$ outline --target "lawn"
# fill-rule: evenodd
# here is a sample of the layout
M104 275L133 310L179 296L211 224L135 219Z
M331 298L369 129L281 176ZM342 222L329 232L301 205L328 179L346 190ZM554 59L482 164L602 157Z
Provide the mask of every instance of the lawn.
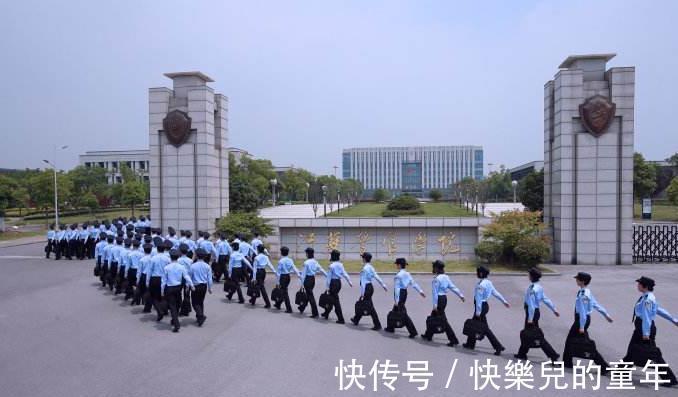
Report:
M474 272L478 264L473 261L451 261L446 263L445 272ZM487 266L494 272L500 273L513 272L526 272L526 267L522 266L515 266L496 264ZM408 264L407 270L411 272L431 272L431 261L414 261ZM372 261L372 264L378 272L396 272L395 266L391 261ZM362 261L356 260L347 260L342 262L348 272L359 273L362 268ZM544 273L554 272L550 269L542 266L541 269ZM321 264L326 269L327 263L323 261Z
M107 219L111 220L120 217L131 217L132 213L131 209L121 209L115 211L98 213L91 215L87 214L59 217L59 222L64 224L81 223L86 221ZM25 224L45 224L54 222L54 218L50 218L49 221L42 219L35 219L18 222ZM148 208L135 210L135 216L138 217L143 214L148 214Z
M652 204L652 220L657 221L678 222L678 206L669 205L665 204ZM641 205L635 202L634 207L634 218L639 219L642 217L641 209Z
M21 238L39 236L44 235L44 232L41 231L39 232L30 231L26 232L18 232L10 230L5 231L7 232L0 232L0 241L6 241L13 240Z
M464 208L460 208L458 205L450 203L444 203L421 203L425 213L422 215L416 215L420 217L472 217L476 214L469 211ZM359 203L359 204L333 212L327 215L329 217L381 217L382 211L387 208L385 203Z

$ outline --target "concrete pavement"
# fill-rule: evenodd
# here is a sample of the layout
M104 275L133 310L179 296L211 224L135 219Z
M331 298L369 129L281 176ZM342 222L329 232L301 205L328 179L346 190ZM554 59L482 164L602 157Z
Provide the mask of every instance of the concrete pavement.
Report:
M193 317L183 318L180 334L171 333L168 319L156 324L154 315L140 313L140 307L132 307L102 288L92 275L93 261L58 261L42 259L42 244L0 248L0 329L0 383L3 395L15 397L64 396L318 396L347 396L373 394L369 376L362 383L367 385L366 390L339 391L334 372L339 360L357 359L367 376L373 361L391 359L405 373L407 360L427 360L433 375L426 391L420 392L401 375L395 383L395 393L379 385L377 395L411 396L415 393L428 396L478 396L489 391L473 392L473 378L468 375L475 360L491 359L503 375L505 366L519 346L518 334L523 324L522 296L528 280L517 277L493 277L494 284L513 305L509 310L492 300L489 321L495 333L507 349L502 358L493 357L487 340L480 342L475 352L445 346L444 336L436 335L433 344L420 339L410 340L401 329L394 335L369 330L371 321L365 318L359 326L334 324L334 313L329 322L262 308L261 302L255 307L226 301L221 283L206 300L207 323L201 328L195 326ZM593 293L616 320L610 325L595 312L590 333L608 362L622 358L632 331L631 313L638 295L633 281L642 273L657 279L656 295L665 308L678 315L678 267L674 265L645 265L623 267L558 266L561 276L545 277L542 284L563 315L559 319L543 308L542 329L557 351L562 352L565 336L572 321L572 305L577 290L571 275L581 270L593 272ZM455 276L454 280L468 298L465 304L450 295L447 314L459 338L463 322L473 311L472 290L476 280L473 276ZM668 362L678 368L678 328L659 318L657 341ZM546 389L553 396L590 395L674 396L677 389L656 391L636 382L637 390L625 392L602 390L596 392ZM420 332L431 309L430 295L426 300L410 292L408 311ZM359 294L358 286L343 285L341 296L346 320L353 314L353 304ZM392 290L387 293L378 288L375 292L375 304L383 324L392 303ZM538 395L538 390L504 391L491 391L500 395ZM449 389L444 389L454 358L459 360ZM430 276L418 276L414 278L430 294ZM537 363L545 360L541 351L531 350L529 357ZM536 363L534 384L538 387L543 383ZM317 279L316 296L323 290L323 279ZM269 274L267 285L269 292L274 280ZM298 283L293 281L290 292L296 293ZM390 288L393 284L390 276L384 276ZM571 373L567 372L565 382L571 383ZM603 388L609 379L603 377Z

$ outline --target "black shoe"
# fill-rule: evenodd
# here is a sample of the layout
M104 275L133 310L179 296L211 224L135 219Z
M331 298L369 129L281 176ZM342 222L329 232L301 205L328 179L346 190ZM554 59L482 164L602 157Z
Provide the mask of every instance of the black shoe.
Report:
M174 327L172 330L173 333L177 333L179 332L179 328L178 327Z
M201 327L205 321L206 320L206 316L201 316L203 317L200 317L197 321L198 326Z
M375 331L378 331L382 329L380 325L376 325L371 328L371 329Z
M263 307L265 308L271 308L271 306L272 305L268 304Z
M239 300L238 302L239 304L243 304L246 302L243 300Z
M329 313L323 313L321 316L325 319L327 320L329 316Z
M432 336L428 336L424 334L423 335L422 333L421 338L430 342L431 340L432 342Z
M454 347L458 345L458 342L454 343L456 342L450 342L446 344L448 345L446 346L453 347Z
M286 310L285 309L285 313L290 313L294 312L290 309Z
M385 328L384 329L385 332L394 333L394 329L392 328L387 328L389 327Z
M409 336L407 336L411 339L415 338L418 334L416 332L414 333L409 334Z
M558 361L558 360L560 356L561 355L556 354L556 355L550 358L552 364L553 364Z
M312 318L317 318L320 316L317 314L313 314L308 317Z
M350 320L353 324L357 326L359 323L358 319L357 321L353 316L351 319L350 317Z
M160 322L164 317L164 314L158 314L156 320L156 322Z
M345 322L342 318L342 320L337 320L336 323L339 324L345 324Z
M514 358L523 360L527 360L528 359L526 355L513 354Z
M462 345L465 349L469 349L472 350L475 348L473 347L472 347L466 343L462 344Z
M500 356L503 350L504 352L505 348L503 347L500 348L496 350L495 349L494 355L496 356Z

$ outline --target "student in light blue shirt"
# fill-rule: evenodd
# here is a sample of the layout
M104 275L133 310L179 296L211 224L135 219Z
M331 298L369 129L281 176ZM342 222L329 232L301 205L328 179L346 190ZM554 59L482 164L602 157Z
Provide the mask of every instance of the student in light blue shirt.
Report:
M479 266L476 270L478 281L474 290L474 305L475 309L473 318L480 321L485 325L485 334L495 351L494 354L499 356L505 349L491 330L487 321L487 314L489 311L488 299L493 296L504 304L505 307L509 308L510 304L496 289L493 284L488 278L490 270L484 266ZM463 345L464 348L470 349L474 349L476 344L476 339L475 335L471 335Z
M195 253L197 260L191 264L189 273L194 285L194 289L191 294L192 306L196 313L196 318L198 326L202 326L207 317L204 314L204 300L206 292L212 293L212 289L213 277L211 268L204 260L207 255L206 251L202 249L197 249Z
M437 317L442 323L444 331L448 339L448 346L452 347L457 346L459 342L447 319L445 312L447 304L447 291L452 291L463 303L465 300L464 295L445 273L444 266L444 261L437 260L432 263L432 271L434 275L432 282L432 299L433 309L431 315ZM429 328L428 324L426 331L421 338L431 341L435 332Z
M128 238L129 239L125 239L121 250L120 251L120 256L118 270L118 274L116 280L116 284L115 295L119 294L127 287L126 278L126 270L129 264L129 256L131 248L132 240Z
M372 301L372 297L374 292L373 281L375 281L380 284L384 291L387 291L387 287L372 265L371 262L372 258L372 254L368 252L364 252L361 256L363 263L363 267L360 273L360 298L361 304L369 307L370 314L373 324L372 330L377 331L381 329L381 324L376 310ZM350 320L354 325L358 325L363 315L363 311L356 311L355 315ZM358 307L358 303L356 303L356 307Z
M313 292L316 279L316 274L322 273L327 280L328 275L327 273L314 258L314 248L308 247L305 251L307 259L304 263L301 273L301 281L307 297L307 302L298 307L300 313L303 313L307 305L311 305L311 317L316 319L319 315L315 298ZM263 252L263 244L257 247L261 247L261 251Z
M191 311L191 292L187 285L184 284L182 292L179 303L180 305L180 316L188 316ZM179 245L180 256L177 261L186 268L187 272L191 273L190 272L190 267L194 260L188 257L189 249L188 245L183 243Z
M178 262L180 255L179 250L172 248L169 253L171 262L164 267L161 282L161 291L163 298L166 302L171 316L171 323L173 326L173 332L178 332L180 327L179 316L179 311L181 303L181 296L183 285L187 285L191 291L194 289L193 283L185 266Z
M152 259L151 253L154 248L150 243L143 244L143 255L139 260L139 266L136 283L137 287L135 295L131 305L138 305L144 303L143 313L151 313L151 302L148 296L147 280L151 265Z
M401 313L402 319L411 339L418 335L417 330L407 312L405 304L408 296L408 288L410 286L418 292L422 298L427 297L421 288L406 270L408 264L405 258L396 258L394 263L398 272L394 278L394 298L395 304L393 310ZM395 333L395 329L388 326L383 330L390 333Z
M218 234L219 237L215 245L216 255L216 261L214 262L212 267L214 276L214 281L218 283L222 276L227 274L227 266L230 260L232 249L229 243L225 238L223 234Z
M258 252L258 247L263 244L262 239L261 241L259 233L256 233L255 231L254 236L250 244L255 252Z
M525 321L524 327L526 331L521 334L521 344L518 353L514 355L515 358L527 360L527 354L530 348L532 341L522 337L523 335L527 336L526 333L530 327L539 328L540 310L540 304L543 303L553 312L556 317L560 316L553 303L544 292L544 289L539 282L542 276L541 270L533 267L528 270L528 276L531 283L525 293L524 299ZM539 345L547 357L553 362L557 361L559 356L542 334L539 339Z
M271 306L270 301L265 286L266 268L269 268L274 274L278 274L275 268L272 264L268 256L264 253L265 249L263 245L259 245L258 248L258 253L253 262L255 288L259 289L260 294L263 299L265 304L264 308L270 308ZM250 302L253 306L256 302L256 296L251 296Z
M654 320L658 316L662 317L669 321L674 325L678 326L678 318L673 317L668 311L660 306L654 294L655 281L651 278L643 276L636 280L637 285L637 289L641 294L634 307L633 324L634 322L634 331L630 340L624 362L634 362L638 367L643 367L648 363L643 361L643 357L637 357L637 352L641 346L652 346L656 347L655 339L656 335L656 329ZM661 382L661 386L668 387L678 385L678 381L672 370L667 366L661 369L665 374L660 374ZM653 360L657 364L666 364L664 357L658 357Z
M614 321L603 306L599 304L591 291L588 287L592 278L589 273L579 272L574 278L579 289L575 301L575 309L574 320L566 339L563 357L564 366L571 369L573 365L572 349L572 345L574 338L580 338L582 335L589 339L588 330L591 320L591 314L594 309L606 318L609 323ZM597 365L601 366L601 373L607 373L608 364L604 359L600 353L596 351L591 358Z
M336 323L341 325L345 323L342 311L339 294L342 284L340 279L344 279L352 288L353 286L351 280L343 265L340 261L340 252L335 249L330 252L330 264L328 268L328 273L326 277L326 285L330 300L328 305L325 306L325 310L321 316L326 319L328 319L331 312L334 309L337 319Z
M171 261L169 255L165 255L165 249L168 248L163 242L156 247L157 253L151 260L150 266L147 275L146 284L149 294L147 302L150 301L150 304L155 308L157 315L156 321L161 321L166 311L166 308L163 304L162 291L162 278L164 274L164 269Z
M144 254L138 250L141 244L140 240L134 239L132 242L132 247L128 253L127 264L125 272L126 287L124 301L134 297L135 287L137 283L137 274L139 270L139 263Z
M51 223L47 232L47 244L45 247L45 253L46 259L50 259L50 253L54 251L55 252L54 248L54 243L56 235L55 229L55 225Z
M277 283L283 295L283 301L274 305L275 309L280 309L283 302L284 302L286 309L286 313L291 313L292 311L289 297L288 288L291 281L290 274L295 273L301 280L301 274L295 265L292 259L288 257L289 253L289 248L285 246L280 248L281 258L278 263L277 272Z
M243 281L244 276L243 269L245 265L250 269L252 269L252 263L240 252L238 243L232 243L233 254L230 257L228 269L228 276L233 284L233 288L227 293L227 297L230 301L236 292L238 296L238 301L241 305L245 302L243 294L240 286L240 282Z

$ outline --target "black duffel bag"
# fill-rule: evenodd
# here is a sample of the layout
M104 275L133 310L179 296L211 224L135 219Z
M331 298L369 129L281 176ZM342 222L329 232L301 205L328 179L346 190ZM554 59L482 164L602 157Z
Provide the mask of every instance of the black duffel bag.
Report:
M237 287L235 281L234 281L228 277L226 277L224 281L224 292L230 293L236 290Z
M582 335L571 338L570 343L571 351L573 357L577 357L587 359L593 359L597 351L595 342L585 335Z
M365 300L361 298L355 304L355 311L356 315L367 316L371 314L372 306L371 302L367 300Z
M94 268L94 269L93 273L95 277L99 277L101 274L101 267L100 263L97 263Z
M520 332L520 338L522 343L527 346L531 348L540 348L542 345L542 341L544 337L543 331L538 327L533 325L529 325Z
M398 310L397 306L393 306L395 307L388 313L387 318L387 327L390 329L400 328L405 327L405 313L399 310Z
M246 290L246 295L252 298L256 298L260 297L260 289L257 284L256 281L251 281L253 282L248 283L247 292Z
M649 341L645 341L640 343L633 343L630 348L630 355L635 365L639 367L644 367L647 363L649 361L656 363L664 363L661 350Z
M327 310L330 305L331 305L332 301L327 290L319 296L318 302L318 306L322 307L323 309Z
M463 334L470 337L474 337L478 340L483 339L486 332L487 327L483 322L478 319L474 318L470 318L465 321L463 328Z
M299 306L303 306L307 304L308 302L308 297L304 289L300 287L300 290L296 292L295 299L295 304Z
M283 301L284 299L282 291L279 286L277 286L272 289L271 294L271 300L275 302L276 305L280 305Z
M426 321L426 325L427 329L430 333L437 334L443 333L445 330L445 319L441 316L433 313L427 317Z

